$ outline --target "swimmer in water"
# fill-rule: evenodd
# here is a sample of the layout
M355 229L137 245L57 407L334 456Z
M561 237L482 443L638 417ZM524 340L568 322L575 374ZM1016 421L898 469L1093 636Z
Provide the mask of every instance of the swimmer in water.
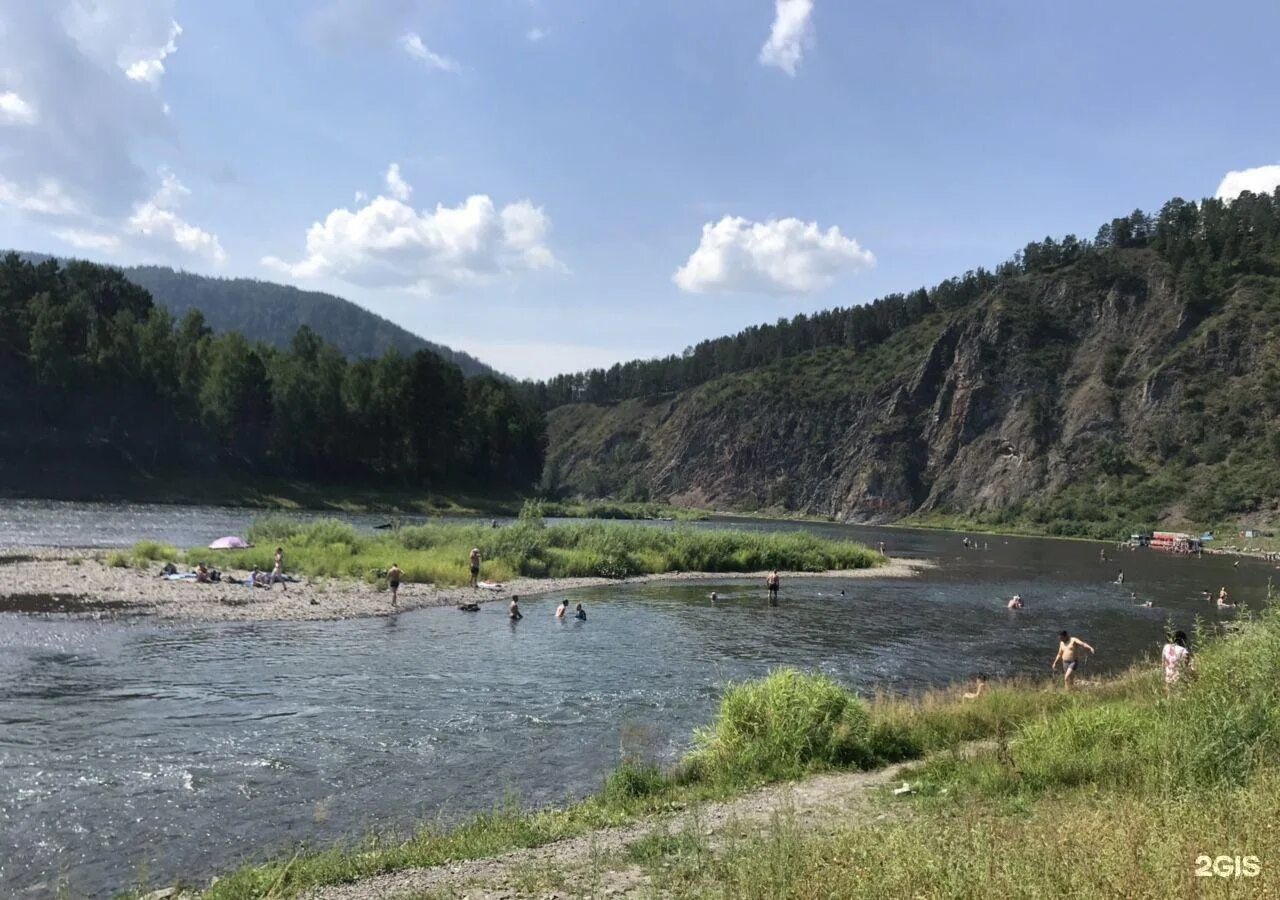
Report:
M581 602L576 605L575 619L586 622L587 616Z
M555 619L564 619L568 609L569 600L566 597L557 608L555 612Z
M517 621L523 618L523 616L518 605L518 596L514 594L509 605L509 619L513 621Z
M710 592L709 598L711 602L716 602L718 599L718 593L714 590Z
M1024 605L1023 601L1020 595L1015 594L1007 603L1007 609L1021 609Z

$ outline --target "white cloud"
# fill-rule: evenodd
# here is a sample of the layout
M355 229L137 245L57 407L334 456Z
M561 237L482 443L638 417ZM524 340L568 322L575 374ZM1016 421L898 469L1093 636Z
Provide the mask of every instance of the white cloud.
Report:
M385 176L386 187L395 200L408 203L412 193L412 188L401 175L399 163L392 163L389 167ZM361 202L362 192L357 192L357 205Z
M526 34L527 40L532 43L538 43L546 39L550 34L550 29L538 27L532 27Z
M760 50L759 60L762 65L773 66L794 77L805 50L813 43L813 31L811 19L813 0L775 0L775 16L769 37Z
M42 177L32 186L24 187L0 177L0 205L11 206L24 212L56 217L80 215L81 208L67 195L63 186L56 178Z
M424 43L419 35L412 32L407 32L400 39L401 46L409 55L421 61L430 68L441 71L453 73L459 71L459 66L456 61L431 51Z
M551 222L542 209L525 200L498 209L488 195L473 195L457 206L418 211L396 196L380 195L353 210L336 209L307 229L305 257L293 263L271 256L263 258L262 265L295 278L335 277L358 286L402 288L425 294L436 294L525 272L564 269L546 244ZM411 187L404 183L405 198Z
M177 50L176 41L183 31L177 21L171 21L168 40L163 46L144 48L132 48L120 58L119 65L124 69L126 76L132 80L144 82L153 86L158 84L165 71L164 62L165 58Z
M21 128L5 128L0 145L0 176L9 186L5 203L35 214L81 215L122 218L148 189L156 153L170 147L172 123L166 118L157 83L177 34L172 0L45 0L0 0L0 83L5 87L0 123L17 119L25 123ZM46 196L49 183L56 183L66 202L32 204L28 198ZM127 70L150 61L158 64L134 71L152 80L136 81ZM29 200L13 202L13 194Z
M79 249L103 253L112 253L118 250L121 244L120 238L116 235L73 228L57 229L51 231L54 237Z
M1270 194L1280 187L1280 163L1241 170L1231 170L1223 178L1214 197L1218 199L1234 199L1245 190L1257 194Z
M806 223L794 218L754 222L738 217L725 216L717 222L704 224L699 245L672 279L685 292L810 293L826 289L840 274L871 268L876 263L873 254L833 226L822 232L816 222Z
M14 124L25 125L34 123L37 117L35 108L22 97L14 91L7 91L0 94L0 125Z
M164 247L169 244L175 245L185 253L218 263L224 262L227 256L217 236L187 222L177 215L176 209L191 192L171 173L164 173L161 186L151 198L136 205L126 224L127 234L150 241Z

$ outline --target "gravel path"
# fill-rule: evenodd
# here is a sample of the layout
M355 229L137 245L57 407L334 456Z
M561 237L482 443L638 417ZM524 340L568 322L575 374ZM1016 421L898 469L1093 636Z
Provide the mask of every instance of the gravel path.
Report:
M497 857L387 874L352 884L324 887L306 896L311 900L382 900L425 896L462 897L489 900L534 896L543 898L608 897L648 892L649 886L644 870L617 857L631 845L656 832L679 833L692 828L705 839L713 851L734 836L769 823L776 816L786 816L807 829L820 829L858 818L870 821L876 816L870 794L895 782L906 763L871 772L839 773L812 777L798 782L772 786L738 797L621 827L600 830L536 848L518 850ZM558 886L552 889L528 887L530 873L553 872ZM602 857L611 857L615 865L596 865Z
M514 594L523 598L585 587L663 581L754 579L762 583L766 573L675 573L616 580L601 578L515 579L495 591L402 584L398 607L392 607L385 587L354 580L310 579L269 590L225 583L211 584L166 581L157 576L161 563L154 563L148 571L106 566L106 551L79 551L24 549L0 550L0 612L65 613L93 617L143 615L170 620L195 621L248 621L327 620L390 615L418 608L500 600L506 602ZM918 561L893 560L879 568L819 573L783 573L784 601L786 577L875 578L910 577L929 564Z

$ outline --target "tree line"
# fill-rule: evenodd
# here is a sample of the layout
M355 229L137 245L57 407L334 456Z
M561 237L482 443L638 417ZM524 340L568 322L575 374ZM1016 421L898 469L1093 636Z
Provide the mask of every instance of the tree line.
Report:
M86 262L28 261L8 253L0 266L0 459L41 452L102 457L148 469L183 466L205 471L225 468L320 481L396 479L434 486L470 481L520 487L534 483L540 473L544 449L545 419L510 382L492 377L465 378L457 366L426 350L352 361L306 326L299 328L286 350L250 340L238 332L214 334L197 309L177 320L120 271Z
M604 404L688 389L716 378L823 347L866 349L936 312L963 308L993 289L1027 275L1077 263L1106 265L1114 252L1147 248L1172 265L1179 291L1193 299L1210 297L1210 279L1246 274L1277 274L1277 255L1280 251L1280 189L1269 195L1244 194L1233 200L1207 199L1197 203L1174 197L1153 217L1139 210L1104 224L1092 240L1071 235L1032 242L992 272L981 267L927 289L891 294L865 305L829 310L748 328L735 335L703 341L680 354L556 376L544 382L526 382L522 389L543 410L570 403Z

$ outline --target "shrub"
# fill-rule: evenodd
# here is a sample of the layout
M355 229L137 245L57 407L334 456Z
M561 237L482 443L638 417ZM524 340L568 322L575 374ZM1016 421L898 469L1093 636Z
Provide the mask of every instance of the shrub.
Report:
M705 777L732 781L754 777L777 779L796 777L811 770L863 762L869 755L870 719L866 704L829 677L785 668L776 670L762 680L730 686L722 700L718 716L711 726L695 733L696 748L688 761Z
M136 543L132 550L133 558L137 561L174 561L179 557L179 552L174 546L151 540L144 540Z
M124 568L130 567L131 561L128 555L122 551L113 551L107 556L106 563L109 567Z

